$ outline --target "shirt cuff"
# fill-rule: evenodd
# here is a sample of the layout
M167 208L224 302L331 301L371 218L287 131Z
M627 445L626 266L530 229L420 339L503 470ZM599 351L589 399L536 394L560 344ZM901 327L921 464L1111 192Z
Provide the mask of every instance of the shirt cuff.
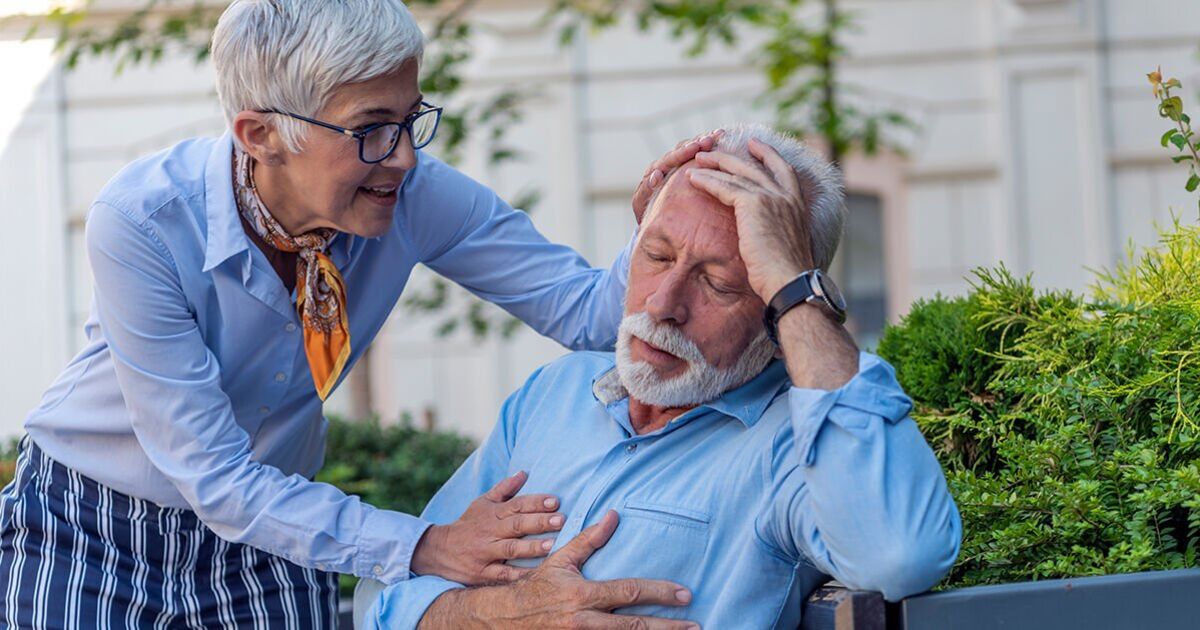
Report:
M451 590L465 588L461 585L436 576L413 576L412 579L386 587L373 600L363 616L361 626L365 630L383 629L390 630L415 630L429 608L438 597Z
M789 393L789 403L797 440L796 445L804 466L812 466L816 460L815 444L820 430L827 421L848 427L856 419L860 425L863 414L881 417L889 423L894 423L908 416L912 408L912 401L903 391L896 378L894 368L880 357L861 351L859 358L859 372L839 389L833 391L792 387Z
M387 585L408 579L412 557L417 543L431 524L420 518L394 511L375 509L365 520L359 535L354 568L355 576L373 578Z

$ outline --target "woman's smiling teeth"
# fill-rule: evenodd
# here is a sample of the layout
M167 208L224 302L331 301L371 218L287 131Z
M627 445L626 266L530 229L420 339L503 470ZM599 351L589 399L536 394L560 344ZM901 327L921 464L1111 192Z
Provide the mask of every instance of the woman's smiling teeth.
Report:
M393 195L399 186L386 186L384 187L361 187L360 189L369 194L379 197L387 197Z

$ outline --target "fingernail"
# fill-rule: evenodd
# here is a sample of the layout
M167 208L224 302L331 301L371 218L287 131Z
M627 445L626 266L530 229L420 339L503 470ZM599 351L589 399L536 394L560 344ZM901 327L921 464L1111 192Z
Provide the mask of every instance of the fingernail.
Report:
M544 500L544 506L551 509L555 508L557 501L553 498L548 498Z
M675 592L676 599L681 603L685 604L690 602L692 598L691 594L688 590L680 589Z
M548 551L552 549L553 545L553 540L546 540L541 544L542 550Z
M564 517L557 515L550 518L550 522L551 526L557 527L561 527L564 522Z
M700 626L695 624L694 624L687 626L687 630L700 630Z

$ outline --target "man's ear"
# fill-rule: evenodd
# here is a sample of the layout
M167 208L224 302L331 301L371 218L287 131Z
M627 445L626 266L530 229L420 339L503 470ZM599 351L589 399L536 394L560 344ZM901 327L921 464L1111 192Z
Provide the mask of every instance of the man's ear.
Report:
M233 121L232 132L242 148L258 163L273 166L278 166L282 163L287 153L285 145L276 128L270 119L271 114L245 110L236 115Z

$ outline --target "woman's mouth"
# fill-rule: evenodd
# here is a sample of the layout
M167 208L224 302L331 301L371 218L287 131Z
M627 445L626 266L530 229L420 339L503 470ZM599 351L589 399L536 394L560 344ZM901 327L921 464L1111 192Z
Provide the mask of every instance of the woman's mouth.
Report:
M397 193L399 186L391 186L369 187L364 186L359 188L359 192L363 194L363 196L372 201L384 205L394 205L397 200Z

